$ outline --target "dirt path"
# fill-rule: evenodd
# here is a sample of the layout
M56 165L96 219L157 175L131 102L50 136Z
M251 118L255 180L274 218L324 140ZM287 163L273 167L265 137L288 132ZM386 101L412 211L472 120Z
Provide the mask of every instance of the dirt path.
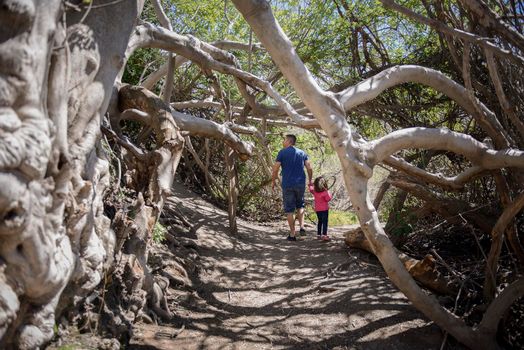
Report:
M171 290L170 303L179 321L171 326L138 325L131 349L403 349L439 349L442 341L442 333L436 326L429 322L407 302L406 298L393 287L375 258L366 253L349 249L344 245L342 236L343 228L332 229L332 242L320 242L315 239L312 225L308 231L308 236L298 242L288 242L284 239L287 233L285 224L256 225L243 221L239 222L240 238L231 238L227 233L227 215L199 198L180 189L175 195L180 208L196 228L195 235L201 266L199 276L193 276L193 287L183 292ZM183 326L183 330L177 335L177 330Z

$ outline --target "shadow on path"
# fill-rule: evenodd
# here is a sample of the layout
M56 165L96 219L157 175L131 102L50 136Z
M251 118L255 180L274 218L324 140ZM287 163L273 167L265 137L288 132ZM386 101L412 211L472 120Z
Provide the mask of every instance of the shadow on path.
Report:
M195 233L200 259L199 275L192 276L193 290L182 293L173 288L170 301L177 320L172 324L160 326L141 325L137 331L139 335L132 341L130 349L400 349L404 350L423 349L439 349L442 342L442 334L440 329L424 318L388 280L378 261L369 254L348 248L343 241L343 228L331 229L332 242L318 242L312 227L308 231L308 235L296 242L286 242L287 230L284 222L261 225L239 220L239 234L236 238L228 234L227 214L180 187L175 192L172 200L197 229ZM174 337L168 336L182 326L184 331Z

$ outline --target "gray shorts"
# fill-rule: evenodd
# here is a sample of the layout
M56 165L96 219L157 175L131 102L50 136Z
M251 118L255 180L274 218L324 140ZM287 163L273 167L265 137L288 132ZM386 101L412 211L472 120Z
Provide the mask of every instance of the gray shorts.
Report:
M303 208L305 204L304 201L305 186L296 186L292 187L282 188L283 196L283 204L285 213L294 213L296 209Z

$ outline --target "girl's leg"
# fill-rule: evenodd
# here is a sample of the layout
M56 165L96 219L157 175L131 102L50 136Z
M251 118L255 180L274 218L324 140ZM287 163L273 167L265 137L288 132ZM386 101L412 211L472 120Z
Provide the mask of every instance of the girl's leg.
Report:
M320 236L321 234L322 225L323 221L322 220L322 212L316 212L317 216L317 235Z
M323 223L322 232L323 230L323 235L327 235L328 227L328 223L329 211L325 211L324 219Z

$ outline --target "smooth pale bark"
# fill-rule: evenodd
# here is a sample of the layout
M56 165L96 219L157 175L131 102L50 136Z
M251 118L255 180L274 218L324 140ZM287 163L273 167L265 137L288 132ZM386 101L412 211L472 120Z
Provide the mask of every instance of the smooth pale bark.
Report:
M508 167L513 167L524 168L524 152L516 149L508 149L497 151L489 148L484 144L465 134L454 132L448 129L414 128L409 128L392 132L385 136L370 143L364 147L369 153L366 158L378 164L393 154L403 149L416 148L451 151L464 156L470 160L474 165L482 167L484 169L494 169Z
M212 70L231 75L252 86L259 88L267 93L270 97L274 99L278 106L284 110L290 118L303 128L311 128L318 127L318 122L314 119L308 118L298 113L289 102L282 97L273 87L269 82L259 78L252 74L241 70L230 63L235 63L234 57L228 53L193 37L180 35L155 26L151 24L147 24L137 27L135 32L135 36L139 36L141 44L145 47L158 48L174 52L187 58L200 66L203 71L207 74Z
M463 189L465 184L469 182L474 178L486 173L486 170L479 166L472 167L455 176L451 177L443 176L445 175L439 173L435 174L426 171L413 165L402 159L394 156L389 156L384 159L384 163L394 168L428 183L437 185L442 188L449 190L459 190Z
M367 79L336 94L344 108L347 111L375 98L381 93L387 89L403 83L410 82L423 84L443 93L462 107L467 112L473 116L493 140L499 149L509 147L509 142L505 130L497 119L494 113L478 100L472 101L466 89L440 72L429 68L411 65L403 65L389 68ZM477 110L477 105L480 110Z
M159 67L156 71L152 72L140 85L147 89L151 90L155 85L159 81L167 74L168 70L168 62ZM220 49L225 50L235 50L248 51L250 47L249 48L249 44L244 43L225 40L221 40L210 43L210 44ZM176 58L174 67L175 69L179 67L184 63L190 61L184 57L177 56ZM261 46L255 43L252 47L253 51L261 50Z
M439 305L435 298L426 294L418 287L396 255L391 243L380 225L378 215L369 198L367 185L368 179L371 175L371 164L366 163L364 151L354 139L350 127L345 119L344 102L333 94L323 91L314 80L296 53L291 43L287 38L273 16L268 2L261 0L232 0L244 17L281 71L294 88L300 98L313 114L327 135L339 158L343 170L345 183L363 230L372 247L391 280L411 301L424 314L465 344L473 348L481 342L488 348L497 348L496 342L493 338L474 331L461 320ZM346 101L352 101L352 91L347 91L340 96Z

